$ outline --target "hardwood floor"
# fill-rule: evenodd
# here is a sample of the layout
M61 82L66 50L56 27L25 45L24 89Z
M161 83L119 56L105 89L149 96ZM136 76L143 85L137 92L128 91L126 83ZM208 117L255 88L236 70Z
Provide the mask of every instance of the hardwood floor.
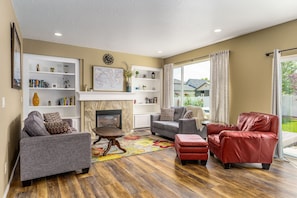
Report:
M41 198L52 197L56 198L63 197L119 197L123 198L132 197L158 197L167 198L183 197L187 198L198 197L288 197L297 197L297 167L287 161L283 161L275 160L271 166L269 171L261 169L261 164L236 164L230 169L224 169L220 162L216 158L210 157L205 167L195 162L190 162L183 166L176 157L175 150L172 148L165 150L113 160L102 162L93 163L89 173L85 174L77 174L73 172L58 175L34 180L32 186L26 187L22 187L19 177L19 168L16 172L9 191L8 197L20 197Z

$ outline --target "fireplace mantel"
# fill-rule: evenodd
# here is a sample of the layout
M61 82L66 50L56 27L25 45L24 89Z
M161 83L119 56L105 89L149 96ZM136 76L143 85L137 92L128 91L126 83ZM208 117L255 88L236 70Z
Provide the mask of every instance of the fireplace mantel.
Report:
M109 100L134 100L135 98L134 94L130 92L94 92L96 91L91 92L87 92L81 91L83 92L77 92L77 96L79 101L92 101Z

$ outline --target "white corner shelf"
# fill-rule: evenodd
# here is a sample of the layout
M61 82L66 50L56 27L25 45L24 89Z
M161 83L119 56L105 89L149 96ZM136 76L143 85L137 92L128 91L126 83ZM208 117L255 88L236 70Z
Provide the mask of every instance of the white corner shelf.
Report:
M133 107L134 123L134 128L139 128L150 127L150 114L160 113L161 106L160 102L162 101L161 97L162 89L162 76L163 76L161 68L157 68L142 66L132 66L132 74L133 72L132 81L132 92L135 98ZM136 71L138 71L138 77L136 77ZM152 101L157 100L157 103ZM143 89L143 87L144 86L147 88ZM145 78L142 76L146 76Z

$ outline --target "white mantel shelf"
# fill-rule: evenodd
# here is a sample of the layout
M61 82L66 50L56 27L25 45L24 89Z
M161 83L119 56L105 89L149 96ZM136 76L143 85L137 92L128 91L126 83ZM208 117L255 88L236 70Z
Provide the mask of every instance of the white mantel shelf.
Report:
M94 92L96 91L91 92L87 92L81 91L82 92L77 92L77 96L79 101L92 101L109 100L134 100L135 98L134 94L130 92Z

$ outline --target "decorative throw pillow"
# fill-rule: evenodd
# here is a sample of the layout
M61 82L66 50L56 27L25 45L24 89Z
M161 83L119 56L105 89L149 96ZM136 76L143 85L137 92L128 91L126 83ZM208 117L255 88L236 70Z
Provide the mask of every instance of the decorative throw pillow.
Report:
M31 136L43 136L50 135L46 129L43 120L41 118L35 115L32 115L25 119L24 124L24 129L30 137Z
M42 119L43 121L43 117L41 113L37 111L33 111L29 113L28 116L29 117L33 115L34 115Z
M60 116L59 112L56 112L52 113L45 113L43 114L45 122L62 122L62 120Z
M171 107L171 109L174 109L174 121L177 121L178 122L180 118L183 118L185 111L186 113L186 108L184 107Z
M53 135L53 134L57 134L70 133L72 132L71 128L68 123L68 122L63 121L61 122L47 122L44 124L48 132Z
M161 111L160 120L163 121L173 121L174 117L174 109L164 108L162 108Z
M188 110L184 115L183 118L189 119L193 118L193 114L192 110Z

